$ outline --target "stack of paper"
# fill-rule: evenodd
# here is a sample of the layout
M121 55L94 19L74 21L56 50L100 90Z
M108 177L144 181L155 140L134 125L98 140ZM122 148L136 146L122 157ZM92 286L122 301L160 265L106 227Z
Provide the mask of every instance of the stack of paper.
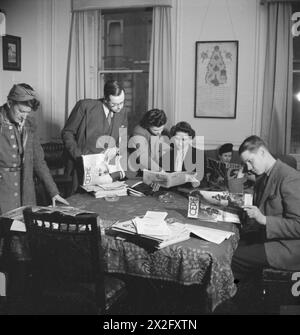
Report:
M93 194L95 198L103 198L107 196L126 196L127 194L127 186L123 180L123 182L118 181L111 183L107 184L97 185L82 186L83 189Z
M139 217L123 222L115 222L110 229L115 232L135 237L137 242L143 245L143 240L147 246L152 245L153 248L160 249L169 245L186 240L190 238L190 233L187 229L185 224L175 222L171 224L166 223L164 220L168 213L164 212L160 212L148 211L145 216L141 218Z

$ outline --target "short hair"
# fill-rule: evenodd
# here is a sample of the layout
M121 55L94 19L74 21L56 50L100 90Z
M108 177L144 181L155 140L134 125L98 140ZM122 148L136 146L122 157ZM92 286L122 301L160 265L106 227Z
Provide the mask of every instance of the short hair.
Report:
M36 111L40 105L40 101L36 98L36 93L32 87L28 84L24 83L14 84L13 86L9 92L8 97L7 95L8 100L12 101L13 104L21 104L29 106L32 110Z
M166 115L164 111L159 109L152 109L148 111L147 111L140 122L140 124L143 128L147 129L151 127L160 127L166 124L167 120L167 119Z
M239 148L239 155L240 155L247 150L251 152L256 151L261 147L265 147L267 150L267 147L264 141L259 137L255 135L252 135L245 139Z
M220 156L225 153L232 152L233 150L233 144L231 143L227 143L223 144L218 150L218 153Z
M123 90L125 95L125 91L124 89L118 82L114 80L110 80L105 83L104 90L104 96L105 100L109 100L109 96L111 95L116 96L122 95L121 94Z
M170 131L170 135L171 137L175 136L177 132L181 132L186 133L191 137L194 138L195 136L195 131L188 122L185 122L183 121L176 124L176 125L172 127Z

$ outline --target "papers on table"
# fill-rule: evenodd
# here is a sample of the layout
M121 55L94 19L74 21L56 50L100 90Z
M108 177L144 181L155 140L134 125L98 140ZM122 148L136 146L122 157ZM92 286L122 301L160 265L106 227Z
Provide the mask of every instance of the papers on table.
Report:
M189 224L186 224L189 231L197 236L198 236L208 241L218 244L222 243L224 240L230 238L233 234L234 236L234 232L227 231L201 226Z
M116 182L98 185L90 185L82 186L82 188L88 192L89 192L96 198L103 198L107 196L127 196L127 186L125 182L123 181L116 181Z
M148 211L144 217L137 217L131 220L115 223L109 228L114 231L136 236L145 239L152 240L154 247L159 249L175 243L189 239L191 233L208 241L218 244L222 243L226 239L230 238L230 236L234 235L234 232L190 224L186 224L175 222L170 224L163 220L167 216L167 212L156 212Z

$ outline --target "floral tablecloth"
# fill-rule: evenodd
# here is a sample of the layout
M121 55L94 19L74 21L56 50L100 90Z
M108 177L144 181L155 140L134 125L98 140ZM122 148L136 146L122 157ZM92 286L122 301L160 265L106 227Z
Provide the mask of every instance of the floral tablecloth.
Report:
M235 224L221 222L217 223L205 222L187 218L187 211L188 199L174 192L172 203L161 203L157 197L147 197L141 198L128 196L122 197L116 202L108 202L103 199L96 199L87 194L75 195L68 199L72 206L97 212L101 216L102 224L106 227L116 220L124 220L145 214L147 210L168 211L168 218L174 218L180 222L184 222L192 224L199 224L209 227L232 231L236 233L219 245L200 239L194 238L174 244L160 250L150 252L134 243L114 238L110 236L102 236L107 271L111 273L120 273L154 279L176 282L185 285L199 284L205 285L209 304L208 308L213 311L220 303L233 296L237 292L231 268L231 261L233 253L237 246L239 238L238 230Z

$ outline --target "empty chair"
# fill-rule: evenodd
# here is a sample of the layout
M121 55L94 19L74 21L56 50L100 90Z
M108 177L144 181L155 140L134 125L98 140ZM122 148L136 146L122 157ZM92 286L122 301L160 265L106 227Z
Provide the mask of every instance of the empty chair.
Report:
M103 254L100 229L97 224L97 214L91 213L74 217L55 212L51 213L33 212L31 207L24 209L24 217L32 258L32 291L35 307L39 313L46 314L104 314L109 312L126 292L124 282L111 276L104 274Z

